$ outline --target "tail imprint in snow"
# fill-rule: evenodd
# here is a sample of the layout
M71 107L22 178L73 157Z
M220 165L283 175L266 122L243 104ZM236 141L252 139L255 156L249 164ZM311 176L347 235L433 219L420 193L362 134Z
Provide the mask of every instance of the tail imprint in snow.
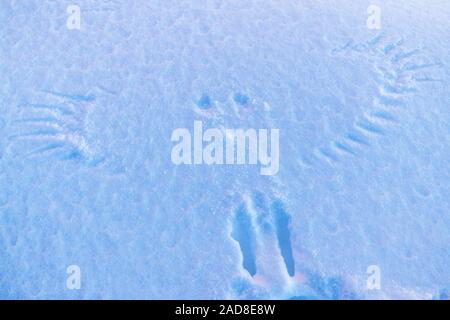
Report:
M262 193L256 192L251 198L243 202L236 210L233 217L232 230L232 238L239 243L243 260L243 267L249 272L251 276L255 276L260 270L257 265L258 257L258 252L269 251L273 249L265 248L263 242L272 237L276 241L275 248L278 248L278 252L271 252L270 255L274 256L278 255L285 267L286 273L292 278L295 274L295 264L292 251L290 224L290 217L285 210L281 201L277 199L273 199L268 207L266 203L265 197Z
M291 218L285 208L285 204L279 199L257 191L245 197L234 213L232 224L232 238L239 243L243 257L244 268L250 273L252 277L237 277L232 283L229 299L357 299L351 279L343 278L339 276L326 277L301 266L296 268L291 237Z

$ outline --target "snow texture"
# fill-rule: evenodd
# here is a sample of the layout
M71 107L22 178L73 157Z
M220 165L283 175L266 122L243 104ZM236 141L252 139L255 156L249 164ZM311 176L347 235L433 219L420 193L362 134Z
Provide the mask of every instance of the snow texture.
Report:
M447 298L450 285L450 53L450 2L446 0L377 0L381 13L381 30L367 28L369 1L281 0L205 0L0 0L0 298L5 299L237 299L430 299ZM280 170L275 176L261 176L256 166L202 165L175 166L171 161L171 132L177 128L191 128L195 120L211 128L280 128ZM68 5L80 6L81 30L71 30L66 26ZM73 291L66 286L69 265L80 266L82 288ZM367 267L377 265L381 273L380 289L367 289Z

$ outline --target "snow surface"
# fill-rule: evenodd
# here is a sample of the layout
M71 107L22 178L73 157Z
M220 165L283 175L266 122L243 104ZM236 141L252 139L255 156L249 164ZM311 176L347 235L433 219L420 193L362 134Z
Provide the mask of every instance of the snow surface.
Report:
M186 298L357 299L382 298L446 298L450 287L450 73L450 2L446 0L379 0L382 20L381 30L368 30L366 23L370 1L276 0L186 0L0 0L0 299ZM256 166L175 166L170 159L172 130L191 127L196 119L213 128L280 128L280 170L276 176L261 176ZM68 30L66 8L73 3L81 7L81 30ZM81 290L68 290L66 267L77 264L81 270ZM367 267L377 265L381 272L381 290L367 290Z

